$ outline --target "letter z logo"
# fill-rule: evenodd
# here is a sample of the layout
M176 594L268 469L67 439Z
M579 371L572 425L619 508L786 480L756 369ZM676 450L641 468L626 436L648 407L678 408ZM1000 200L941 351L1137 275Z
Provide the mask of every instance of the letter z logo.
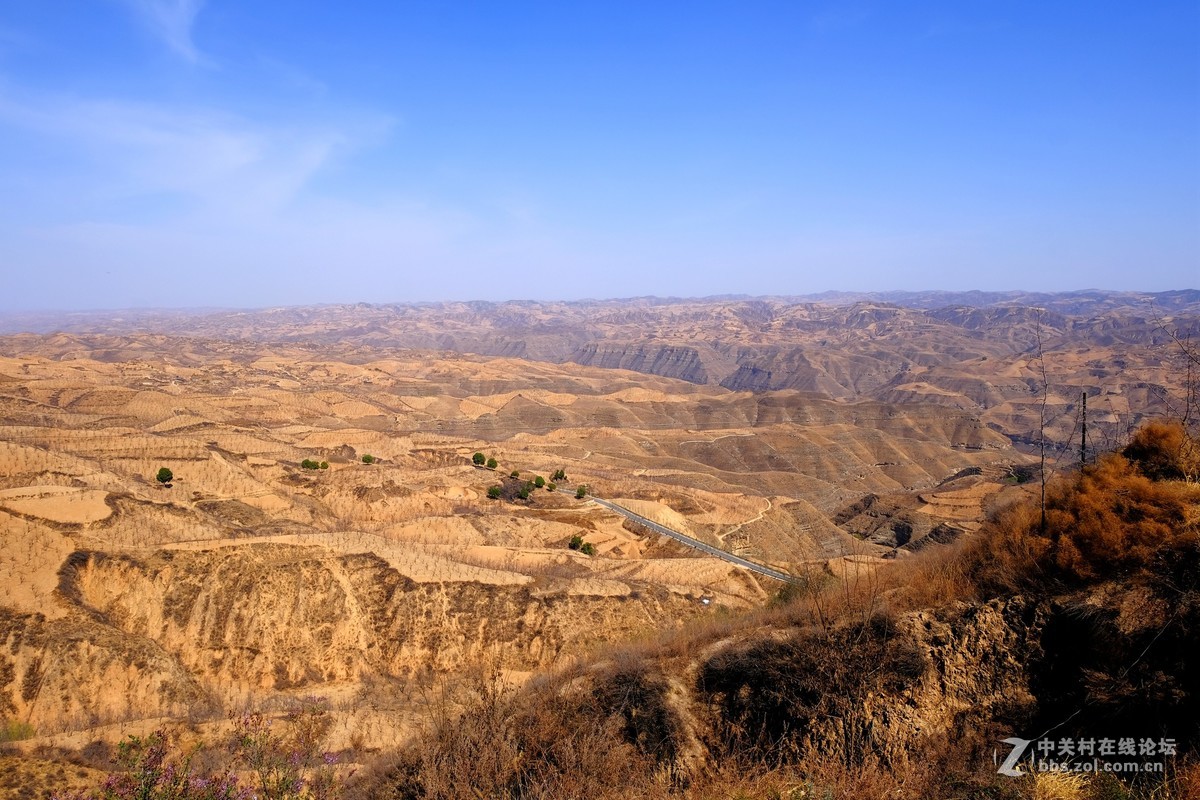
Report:
M1024 771L1017 766L1026 749L1032 741L1014 737L1010 737L1000 741L1012 746L1012 750L1001 764L995 751L993 755L994 762L999 764L997 771L1001 775L1017 777L1023 775Z

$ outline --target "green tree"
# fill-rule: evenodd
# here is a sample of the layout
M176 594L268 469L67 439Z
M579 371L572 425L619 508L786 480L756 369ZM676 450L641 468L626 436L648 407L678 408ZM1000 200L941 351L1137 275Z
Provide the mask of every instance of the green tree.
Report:
M552 474L552 480L557 481L564 481L567 479L566 474L564 470L560 468Z
M472 460L473 464L477 466L482 466L486 463L486 459L485 455L481 452L477 452L473 455Z
M546 487L547 491L551 492L555 492L557 488L557 484L552 481L552 482L547 483Z
M572 536L568 544L568 548L590 556L595 555L595 548L593 544L585 541L581 535L577 534Z
M162 484L169 484L173 479L173 472L168 468L164 466L159 469L156 475L156 480Z
M371 464L375 463L377 459L373 455L369 454L365 454L361 457L362 463L367 464Z
M510 474L510 478L515 479L519 478L520 474L521 473L517 470L513 470Z
M494 485L489 487L487 491L487 496L491 499L499 499L502 493L502 489L499 485Z
M322 470L329 470L329 464L326 460L319 463L318 468Z
M577 488L575 497L578 499L583 499L588 493L588 487L585 485L581 485Z
M485 466L489 469L495 470L498 467L498 463L494 457L488 459Z
M545 487L546 483L545 479L541 476L535 476L533 482L535 487L539 489Z

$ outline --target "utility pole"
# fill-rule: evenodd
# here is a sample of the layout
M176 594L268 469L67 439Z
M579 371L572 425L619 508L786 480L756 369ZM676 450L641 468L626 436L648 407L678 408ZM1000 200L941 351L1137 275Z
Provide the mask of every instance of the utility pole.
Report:
M1086 464L1087 458L1086 452L1087 442L1087 393L1085 389L1082 393L1082 417L1081 434L1080 457L1080 466L1081 470Z

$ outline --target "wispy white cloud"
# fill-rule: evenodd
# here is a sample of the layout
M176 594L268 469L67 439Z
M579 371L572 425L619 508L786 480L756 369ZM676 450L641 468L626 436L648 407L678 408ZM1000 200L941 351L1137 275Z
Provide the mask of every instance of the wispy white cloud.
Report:
M283 122L250 118L216 109L48 94L0 86L0 135L36 144L39 162L26 168L14 154L0 155L0 171L9 187L20 185L20 192L0 193L0 246L8 264L21 264L22 283L10 288L28 306L255 304L341 299L420 296L431 276L458 262L462 252L503 238L492 222L447 204L418 200L400 186L364 197L352 187L338 187L338 168L386 142L396 121L380 114L326 110L321 119L295 117ZM36 277L52 270L71 273L71 281L50 286ZM62 166L48 174L46 162ZM147 281L154 274L169 276L160 281Z
M315 175L340 156L384 139L393 124L391 118L369 115L344 115L335 122L301 122L270 124L216 110L58 96L22 95L0 91L0 122L38 134L76 160L91 164L92 194L116 198L166 194L181 195L192 207L248 216L267 216L293 200Z
M0 251L21 276L7 293L25 307L253 305L364 299L430 299L460 295L462 286L490 287L504 271L527 270L545 273L565 263L579 264L578 247L543 218L544 198L520 187L495 186L466 197L405 178L410 157L388 150L398 119L381 113L340 108L326 99L312 108L269 117L206 106L49 92L0 81L0 158ZM364 182L362 160L374 160L393 180L374 174ZM41 278L51 272L71 278L50 283Z
M127 6L133 10L148 29L181 57L192 63L203 63L206 59L193 41L192 30L197 16L204 5L205 0L123 0Z

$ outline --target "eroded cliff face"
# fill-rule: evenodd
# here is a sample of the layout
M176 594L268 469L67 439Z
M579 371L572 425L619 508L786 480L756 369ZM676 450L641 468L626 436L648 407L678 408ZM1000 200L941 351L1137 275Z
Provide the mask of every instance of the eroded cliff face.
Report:
M676 345L637 343L614 343L600 342L586 344L572 354L568 360L586 366L593 366L611 369L625 369L643 373L684 380L696 384L708 383L709 375L701 359L700 351L693 347Z
M708 646L690 655L594 666L587 689L605 705L600 713L625 719L625 737L670 774L690 780L727 763L862 765L870 760L907 774L907 765L934 768L934 774L989 764L998 741L1011 736L1031 738L1053 728L1062 736L1094 736L1097 730L1123 730L1131 736L1175 736L1181 743L1193 741L1198 729L1195 632L1200 624L1200 602L1186 597L1172 615L1162 597L1143 585L1113 583L1063 596L1011 595L984 602L956 602L938 609L858 618L825 628L815 623L793 628L767 625ZM651 740L661 743L652 752L641 745ZM578 681L563 692L578 691Z
M936 750L946 743L986 737L999 721L1015 722L1028 714L1036 702L1030 690L1031 667L1041 657L1040 636L1045 623L1045 609L1022 598L977 605L961 604L938 613L920 612L894 620L874 620L827 633L798 633L759 640L718 651L696 666L695 701L707 726L704 738L712 755L726 755L731 751L768 747L796 759L826 755L856 761L868 752L897 763L911 757L927 741Z
M960 603L937 612L915 612L896 618L873 618L831 629L759 629L749 636L714 644L689 661L671 660L613 667L600 665L592 675L590 692L608 706L608 712L625 718L625 736L634 745L657 742L651 754L674 775L689 780L732 759L782 763L806 760L858 763L868 754L890 764L935 757L950 747L980 750L1017 731L1035 715L1039 700L1031 690L1043 661L1042 639L1050 612L1049 604L1017 597L980 604ZM567 690L578 691L578 681Z
M82 551L73 554L60 570L59 599L71 607L64 617L49 621L37 614L0 613L0 714L26 720L42 731L135 717L177 716L283 692L319 693L373 676L420 678L447 674L487 659L505 669L525 671L549 665L570 646L632 634L650 619L681 618L696 612L695 603L665 591L644 590L633 596L593 596L531 585L488 585L472 582L415 582L373 554L332 554L324 548L254 543L208 550L160 551L143 558Z
M133 636L81 614L49 621L42 614L19 614L0 607L0 716L19 720L40 729L82 727L109 720L143 716L186 716L190 711L207 709L209 699L199 681L170 653L152 640Z

